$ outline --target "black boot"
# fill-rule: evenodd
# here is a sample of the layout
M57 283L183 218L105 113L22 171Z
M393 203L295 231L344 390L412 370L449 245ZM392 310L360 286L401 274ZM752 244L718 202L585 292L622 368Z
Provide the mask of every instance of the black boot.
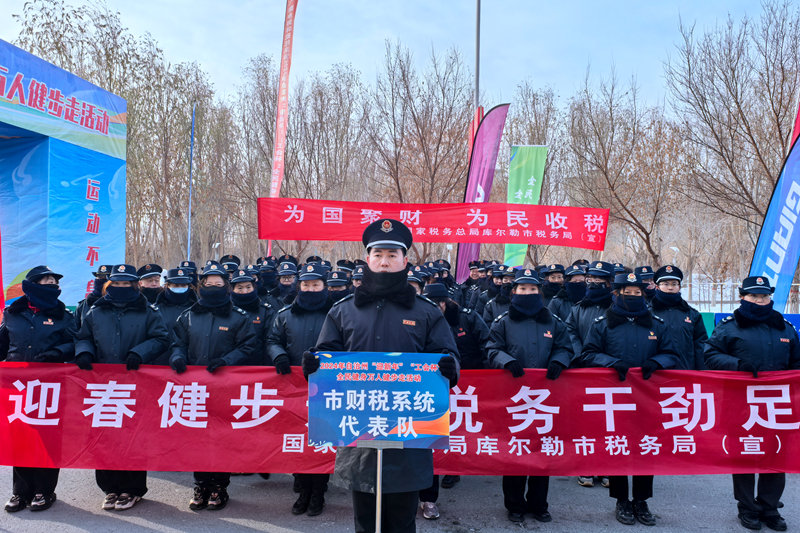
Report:
M324 505L324 490L313 490L310 499L310 503L308 504L307 511L307 516L316 516L322 513Z
M460 481L460 476L456 475L445 475L442 480L441 485L442 488L453 488L456 483Z
M632 506L633 512L637 520L644 525L649 526L655 526L656 522L655 518L650 512L646 501L642 500L634 500Z
M616 506L616 519L621 523L627 525L634 525L636 521L633 511L632 507L631 502L626 499L624 500L618 500Z
M311 491L307 489L302 489L298 498L294 504L292 508L292 514L297 515L304 514L308 510L311 498Z

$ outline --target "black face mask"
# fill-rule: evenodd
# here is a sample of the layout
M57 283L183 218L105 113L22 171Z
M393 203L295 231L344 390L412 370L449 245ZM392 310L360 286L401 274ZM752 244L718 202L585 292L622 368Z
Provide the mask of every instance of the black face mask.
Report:
M141 290L142 293L151 304L155 303L158 296L162 291L161 287L153 288L142 287Z
M645 296L648 300L653 298L654 297L657 290L655 287L651 289L649 288L645 288L644 290L644 294Z
M41 310L47 310L57 307L61 291L58 285L45 285L36 283L26 279L22 281L22 288L24 293L27 297L30 304Z
M352 292L346 289L342 291L330 291L329 289L329 296L334 302L338 301L347 296Z
M260 273L260 277L263 283L263 286L271 290L276 286L277 282L277 272L273 271L263 271Z
M221 307L227 304L230 300L230 293L226 287L213 286L211 287L200 287L199 292L200 296L199 303L206 307Z
M587 288L586 284L582 282L575 282L571 283L565 283L565 289L569 298L573 302L578 302L586 296Z

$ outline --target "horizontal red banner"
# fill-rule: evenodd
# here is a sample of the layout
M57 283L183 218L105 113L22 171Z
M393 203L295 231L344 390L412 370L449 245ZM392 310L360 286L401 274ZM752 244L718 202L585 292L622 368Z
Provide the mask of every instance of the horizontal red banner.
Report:
M399 220L411 228L415 242L456 243L506 243L548 245L599 250L604 250L609 210L573 207L491 203L469 204L417 204L349 202L287 198L258 198L259 239L286 240L361 241L364 228L370 223L385 217Z
M566 370L558 381L546 381L543 370L529 370L518 380L501 370L463 371L458 387L450 392L450 451L435 451L436 473L474 475L584 475L588 473L676 475L758 472L800 472L800 395L796 391L800 371L764 372L756 380L741 372L658 371L646 382L637 369L630 372L625 382L619 382L616 371L601 369ZM0 376L0 465L177 471L324 473L333 471L334 448L307 445L307 385L299 369L284 377L265 367L225 367L210 375L203 367L193 367L179 376L167 367L143 366L137 371L127 371L123 365L94 365L94 371L83 371L73 365L1 363ZM379 390L378 382L364 385Z

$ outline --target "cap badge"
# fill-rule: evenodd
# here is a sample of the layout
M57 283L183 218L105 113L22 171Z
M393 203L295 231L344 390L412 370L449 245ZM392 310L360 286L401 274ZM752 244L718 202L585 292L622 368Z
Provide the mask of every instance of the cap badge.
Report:
M756 283L759 285L763 285L764 283L763 279L760 276L758 279L757 277Z
M551 270L556 268L556 267L555 265L551 265L550 268Z
M213 264L210 267L211 270L215 270L217 269L217 265Z
M630 273L629 275L628 273L627 280L629 282L636 282L637 280L636 276L634 273Z
M146 264L148 265L145 265L145 269L147 270L151 270L152 268L150 264Z
M385 232L386 233L391 232L393 228L391 221L387 220L384 220L381 224L381 231Z
M106 272L107 270L106 266L101 266L100 271L102 272Z
M118 269L119 272L124 272L125 270L125 265L120 265Z
M531 274L531 271L526 269L525 271L525 275L528 276L532 275Z
M331 274L331 278L334 279L338 279L338 274L334 272L334 273Z
M308 265L307 270L308 272L312 272L313 271L313 267L312 265Z
M178 270L178 274L179 276L183 276L184 275L184 271L182 270Z
M601 262L600 264L599 262L595 264L595 268L600 268L601 266Z
M666 266L665 269L667 273L671 273L673 270L671 266Z

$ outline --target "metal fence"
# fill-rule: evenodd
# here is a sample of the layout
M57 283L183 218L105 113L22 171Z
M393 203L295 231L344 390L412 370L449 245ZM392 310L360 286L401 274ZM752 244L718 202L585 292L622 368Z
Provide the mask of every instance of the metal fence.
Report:
M683 297L700 312L714 312L729 313L738 307L741 299L737 290L742 284L733 282L715 283L692 283L684 284L682 288ZM800 296L798 292L800 284L792 284L789 297L784 314L797 314L800 306Z

